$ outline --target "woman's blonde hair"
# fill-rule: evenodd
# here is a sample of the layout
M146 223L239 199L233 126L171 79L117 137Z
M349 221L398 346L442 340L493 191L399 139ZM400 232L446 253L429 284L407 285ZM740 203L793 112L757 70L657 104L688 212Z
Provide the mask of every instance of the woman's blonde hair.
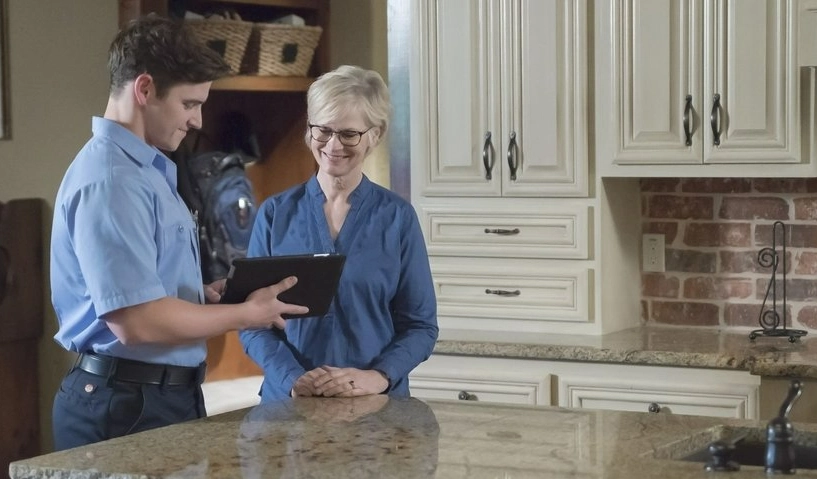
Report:
M378 129L378 136L372 140L383 138L388 130L392 110L388 88L379 73L356 66L344 65L320 76L309 88L307 94L307 107L308 123L323 124L330 122L352 111L360 112L368 127L373 127L366 135L371 135L375 127ZM307 127L305 138L307 145L310 145L311 136Z

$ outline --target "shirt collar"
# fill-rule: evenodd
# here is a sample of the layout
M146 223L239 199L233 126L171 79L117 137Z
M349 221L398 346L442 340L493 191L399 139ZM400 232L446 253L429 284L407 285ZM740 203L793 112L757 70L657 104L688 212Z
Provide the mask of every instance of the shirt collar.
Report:
M115 121L101 117L96 116L92 117L92 131L95 136L109 137L112 142L118 146L134 161L143 166L152 165L162 173L171 187L175 190L177 186L177 172L176 165L166 155L137 136L131 131Z
M373 189L373 183L369 180L365 174L364 174L360 183L349 196L349 203L354 204L367 196ZM316 175L313 175L308 181L306 185L307 191L314 196L321 196L325 197L324 193L321 188Z

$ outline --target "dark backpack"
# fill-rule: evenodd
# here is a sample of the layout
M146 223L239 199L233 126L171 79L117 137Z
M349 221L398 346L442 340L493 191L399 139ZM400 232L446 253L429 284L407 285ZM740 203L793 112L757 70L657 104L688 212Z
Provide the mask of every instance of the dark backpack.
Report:
M179 192L189 208L197 216L203 279L205 284L226 277L233 259L246 256L252 229L257 211L251 185L245 171L245 157L240 153L227 153L218 151L190 155L178 164L178 176Z

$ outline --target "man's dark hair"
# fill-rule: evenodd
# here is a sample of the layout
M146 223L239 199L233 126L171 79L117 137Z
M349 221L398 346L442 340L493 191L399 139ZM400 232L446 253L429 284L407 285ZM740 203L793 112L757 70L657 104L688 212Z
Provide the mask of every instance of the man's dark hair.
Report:
M154 14L150 14L132 21L117 34L110 46L108 64L110 75L110 93L116 93L128 82L133 80L141 74L146 73L153 77L158 97L163 97L171 87L182 83L197 84L216 80L229 74L231 68L218 53L192 36L181 21L177 21Z

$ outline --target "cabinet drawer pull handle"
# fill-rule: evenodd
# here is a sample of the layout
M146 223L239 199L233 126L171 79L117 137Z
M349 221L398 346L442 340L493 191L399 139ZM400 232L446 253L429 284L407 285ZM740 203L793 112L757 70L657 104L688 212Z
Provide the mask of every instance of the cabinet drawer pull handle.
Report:
M473 401L477 401L478 399L476 395L468 392L466 391L460 391L458 395L458 399L460 400Z
M482 155L482 159L484 167L486 172L485 177L486 180L492 180L492 174L493 160L491 157L492 148L491 137L492 135L490 131L486 131Z
M518 296L522 293L521 292L520 290L509 291L505 290L496 290L486 289L485 292L487 294L491 294L501 296Z
M516 181L517 179L518 159L516 139L516 133L511 131L507 153L507 160L510 171L510 181Z
M659 413L661 410L661 406L654 402L649 404L648 408L648 412L651 413Z
M713 98L713 106L711 111L710 118L711 127L713 135L713 142L715 146L720 146L720 136L721 134L719 122L720 110L720 94L715 94Z
M493 229L485 228L484 231L486 234L509 235L515 235L520 233L520 228L508 229Z
M690 116L692 105L692 96L687 94L685 101L685 107L683 117L683 125L685 137L685 142L686 146L692 146Z

